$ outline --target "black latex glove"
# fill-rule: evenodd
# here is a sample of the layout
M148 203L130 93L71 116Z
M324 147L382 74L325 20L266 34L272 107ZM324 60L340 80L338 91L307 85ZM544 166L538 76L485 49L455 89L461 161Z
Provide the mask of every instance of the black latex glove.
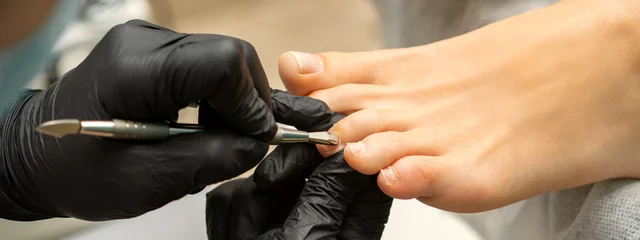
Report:
M199 190L204 186L234 177L254 167L268 151L268 141L275 135L276 125L270 109L270 89L263 69L254 48L247 42L226 36L203 34L181 34L137 19L115 27L102 39L84 61L47 90L27 92L6 115L1 123L0 188L0 217L16 220L33 220L54 217L72 217L94 221L135 217ZM144 121L176 121L179 110L193 103L200 103L199 123L211 127L211 131L177 136L165 141L148 142L120 141L81 135L67 136L61 139L38 134L34 128L43 122L54 119L74 118L82 120L108 120L114 118Z
M392 199L384 194L377 185L375 176L366 176L355 171L347 165L341 152L325 159L319 154L313 145L305 144L288 144L277 147L257 168L254 175L247 179L238 179L222 184L207 194L207 206L206 217L209 239L380 239L389 215ZM293 96L280 91L274 91L272 95L274 113L277 120L307 131L316 131L327 130L343 116L332 113L323 102L309 98Z

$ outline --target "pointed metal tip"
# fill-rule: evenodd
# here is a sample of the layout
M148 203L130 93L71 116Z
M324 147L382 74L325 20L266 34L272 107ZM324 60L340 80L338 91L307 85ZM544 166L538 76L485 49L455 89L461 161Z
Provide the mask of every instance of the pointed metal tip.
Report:
M62 119L60 120L54 120L43 123L36 128L36 131L40 132L40 133L58 138L61 138L66 135L73 134L78 134L81 129L81 122L76 119Z
M310 143L326 145L331 145L335 146L339 144L339 139L337 135L326 132L310 132L309 135L309 141Z

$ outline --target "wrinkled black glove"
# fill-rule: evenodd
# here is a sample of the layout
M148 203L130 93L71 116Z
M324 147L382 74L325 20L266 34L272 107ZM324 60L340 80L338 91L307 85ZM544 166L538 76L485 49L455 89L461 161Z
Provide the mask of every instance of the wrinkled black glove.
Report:
M238 179L222 184L207 194L206 222L209 239L223 240L228 239L380 239L389 215L392 199L384 194L377 185L375 176L362 175L348 166L341 151L325 160L311 144L288 144L279 146L260 163L252 177L245 179ZM323 102L309 98L293 96L279 90L272 92L274 115L278 121L309 131L327 130L343 116L333 114Z
M187 194L200 191L204 186L234 177L254 167L268 151L268 141L275 135L276 125L271 111L270 89L263 69L254 48L245 41L225 36L202 34L181 34L137 19L111 29L81 64L45 91L29 91L19 99L0 124L2 131L0 142L0 218L25 221L56 217L72 217L94 221L135 217L160 207ZM113 118L144 121L176 121L179 110L194 103L200 103L199 123L211 127L210 131L174 137L166 141L144 142L120 141L88 136L69 136L59 139L39 134L33 129L38 125L51 119L109 120Z

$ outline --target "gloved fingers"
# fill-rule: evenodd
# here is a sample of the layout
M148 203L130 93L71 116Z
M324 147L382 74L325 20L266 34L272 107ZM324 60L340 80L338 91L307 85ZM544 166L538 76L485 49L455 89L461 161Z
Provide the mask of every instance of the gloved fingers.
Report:
M110 117L146 121L174 120L179 110L193 103L210 104L218 111L223 119L242 132L266 142L275 135L276 126L271 109L268 82L254 48L248 43L242 40L226 36L210 34L188 34L178 33L143 21L137 20L116 26L99 42L95 49L78 68L85 70L76 74L87 75L110 75L111 81L105 80L99 81L96 87L101 103ZM92 65L110 67L96 68L84 68Z
M319 100L304 96L296 96L284 91L272 89L271 93L272 97L272 108L276 121L293 126L301 130L308 131L325 131L331 128L334 123L345 117L342 114L333 113L326 103Z
M257 168L255 172L255 182L263 189L282 189L287 187L293 181L299 181L302 179L307 178L324 159L312 145L306 144L292 144L277 147L270 155L265 158ZM271 94L273 101L273 108L274 115L277 121L294 126L302 130L309 131L321 131L329 129L332 125L344 116L340 114L335 114L321 101L307 97L301 96L296 96L280 90L273 89Z
M203 190L205 190L203 189L207 187L205 186L198 186L200 187L196 187L191 190L188 194L193 195L200 193Z
M283 190L288 188L292 185L300 182L304 182L324 159L318 152L313 145L307 144L287 144L279 146L260 162L254 173L254 181L261 189L270 190Z
M344 159L342 151L328 158L318 166L307 182L298 200L291 213L283 225L281 235L304 236L304 239L318 239L335 238L338 234L344 217L348 210L348 206L352 204L356 195L366 184L368 177L357 172L348 166Z
M271 213L271 218L270 223L267 229L268 230L279 228L283 228L282 227L285 221L288 217L293 207L296 203L306 183L303 179L302 181L292 183L289 188L285 189L277 190L266 190L271 193L272 199L271 204L271 209L274 209Z
M245 179L236 179L222 184L206 194L206 208L205 212L206 216L205 221L206 219L207 234L209 239L222 240L228 239L229 234L232 230L230 227L230 219L232 214L234 214L230 207L232 203L234 192L240 187L241 187Z
M263 191L259 190L251 178L244 179L244 180L235 190L232 197L232 201L229 207L232 214L229 219L228 239L239 240L250 240L262 233L265 232L270 223L272 211L271 206L271 195Z
M341 226L339 234L337 238L346 240L357 239L369 240L381 238L390 213L393 199L382 192L377 184L377 175L368 177L367 184L357 195L350 206Z
M161 30L165 31L174 32L173 30L157 25L153 24L143 20L137 19L132 19L123 24L127 25L136 26L138 27L147 28L155 30Z
M186 89L179 88L183 81L179 78L184 77L172 73L175 67L165 65L171 56L170 52L176 48L176 43L181 41L188 36L141 20L132 20L122 24L116 25L106 34L89 55L74 71L67 73L60 89L80 90L75 87L84 85L77 81L87 82L88 76L95 76L97 86L92 86L98 93L98 99L109 117L143 121L177 120L178 111L190 103L178 101L173 91L181 91ZM179 92L177 96L190 95L186 92ZM69 97L74 96L68 92Z
M243 184L243 186L236 191L233 197L233 202L231 206L231 210L234 214L232 215L230 220L231 224L229 228L233 230L229 235L229 239L234 239L243 240L241 239L253 240L257 236L268 231L281 228L297 200L299 195L302 190L304 185L304 181L291 185L290 188L278 191L265 191L258 188L252 179L247 179Z
M151 166L155 172L160 172L166 174L167 189L182 189L186 186L190 186L189 192L194 188L208 185L226 180L237 176L247 171L259 163L268 150L268 144L238 133L222 130L210 130L203 132L176 136L164 141L152 144L147 144L145 148L131 148L129 154L136 156L144 156L155 161ZM179 186L172 186L168 183L174 184ZM183 196L178 193L178 198Z
M225 121L222 116L212 105L208 104L201 104L198 108L198 124L204 126L208 129L233 129L234 127L232 124Z
M223 119L244 133L265 141L271 140L275 134L276 128L275 121L268 104L270 100L268 96L263 96L269 91L268 82L260 64L255 49L249 44L242 40L225 36L206 34L194 34L183 38L176 42L179 46L175 48L165 64L176 79L172 80L173 97L182 104L188 104L199 101L208 102L219 112Z
M313 239L313 238L306 237L305 232L287 231L286 232L281 228L275 228L277 229L272 229L268 231L261 235L257 236L254 240L305 240L309 239L309 240Z
M282 191L263 191L257 188L251 177L245 179L233 180L223 184L207 193L207 200L206 211L207 227L209 239L253 239L257 236L271 229L280 228L294 205L304 185L304 181L290 186L290 188Z
M239 40L245 50L244 52L247 65L252 77L253 81L254 88L256 89L259 96L266 104L267 106L272 107L271 91L271 87L269 85L268 79L255 48L248 42L243 40Z

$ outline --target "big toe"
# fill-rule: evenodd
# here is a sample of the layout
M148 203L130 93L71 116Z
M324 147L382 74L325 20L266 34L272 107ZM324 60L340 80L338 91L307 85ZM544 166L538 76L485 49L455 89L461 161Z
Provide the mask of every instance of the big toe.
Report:
M393 50L378 50L380 51L358 52L353 53L329 52L315 54L299 52L287 52L281 55L279 62L279 73L287 90L292 93L298 95L308 95L315 91L332 88L344 84L380 84L378 71L397 55Z
M318 84L317 80L322 78L322 74L324 67L323 59L314 54L298 52L288 52L281 55L279 61L278 68L280 76L287 90L292 93L298 95L306 95L317 88Z

